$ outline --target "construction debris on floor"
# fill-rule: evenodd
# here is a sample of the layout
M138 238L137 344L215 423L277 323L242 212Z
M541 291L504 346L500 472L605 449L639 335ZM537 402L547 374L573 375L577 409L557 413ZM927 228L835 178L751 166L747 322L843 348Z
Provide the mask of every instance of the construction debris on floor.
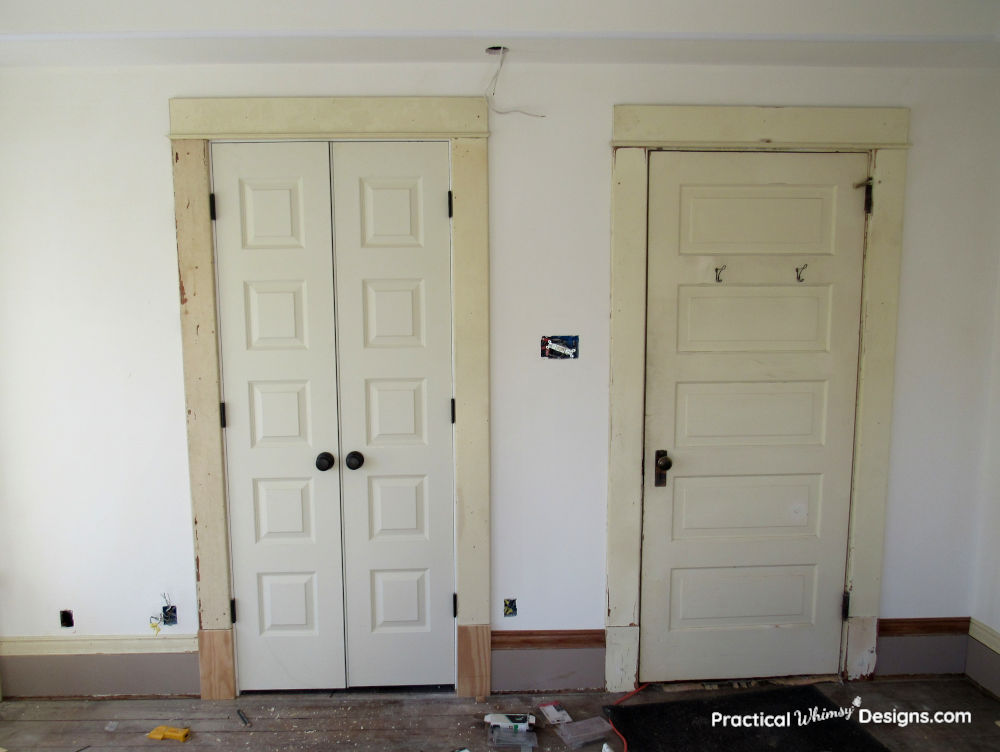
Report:
M145 738L150 729L161 725L191 730L184 749L224 752L291 752L335 749L350 752L447 752L463 749L484 752L490 748L484 716L539 708L533 733L537 740L533 752L567 752L570 748L557 732L569 724L547 722L541 703L558 702L573 723L604 718L603 709L625 696L600 692L495 695L480 703L445 692L390 691L376 692L337 691L332 693L246 694L234 701L203 701L196 699L64 700L5 700L0 703L0 748L15 752L42 750L46 752L131 752L152 746L171 749ZM869 723L869 733L890 750L946 750L964 752L1000 749L1000 702L962 676L936 678L817 684L819 691L837 707L849 708L860 695L863 709L878 712L965 711L972 715L969 723ZM755 690L719 682L714 690L699 685L654 685L624 702L624 706L681 701ZM584 752L623 751L623 742L612 734L583 745Z

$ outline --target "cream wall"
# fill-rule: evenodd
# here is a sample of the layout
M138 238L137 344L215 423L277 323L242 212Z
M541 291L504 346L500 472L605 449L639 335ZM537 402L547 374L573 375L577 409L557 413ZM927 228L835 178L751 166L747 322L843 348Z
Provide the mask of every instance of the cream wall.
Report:
M498 105L535 109L547 117L495 116L491 123L493 623L499 629L584 629L604 626L611 106L617 103L773 104L906 106L912 109L895 414L883 600L883 616L957 616L976 611L997 624L997 589L975 573L996 562L995 543L974 540L996 508L996 484L984 469L995 462L1000 438L986 420L991 389L996 403L996 327L1000 241L995 199L1000 170L994 144L1000 112L1000 74L996 70L647 65L519 64L514 50L497 91ZM74 608L80 634L140 634L167 590L180 608L179 634L195 633L194 570L187 475L166 100L173 96L481 94L494 70L484 64L152 66L0 69L0 419L0 636L58 634L58 609ZM549 363L538 358L538 340L544 334L580 334L581 359ZM518 597L519 617L501 616L501 598Z

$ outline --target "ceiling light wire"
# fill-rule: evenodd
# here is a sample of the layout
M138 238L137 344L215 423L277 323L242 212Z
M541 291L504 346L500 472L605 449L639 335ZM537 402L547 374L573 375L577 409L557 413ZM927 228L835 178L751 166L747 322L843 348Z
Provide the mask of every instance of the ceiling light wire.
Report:
M545 114L536 113L516 108L506 109L500 109L495 106L494 98L499 79L501 74L506 56L509 48L503 47L495 48L487 49L487 54L494 54L499 53L500 60L496 70L492 78L486 87L485 96L490 110L498 115L517 114L538 118L546 118Z

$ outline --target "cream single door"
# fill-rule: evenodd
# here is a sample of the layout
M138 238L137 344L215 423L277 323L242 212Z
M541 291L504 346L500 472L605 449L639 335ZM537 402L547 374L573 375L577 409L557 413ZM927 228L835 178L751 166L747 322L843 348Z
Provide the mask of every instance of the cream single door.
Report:
M227 422L225 431L234 592L238 617L234 625L239 689L292 689L345 687L345 670L338 426L334 315L330 169L327 143L226 143L212 146L213 185L217 210L216 233L223 385ZM316 458L324 451L336 457L334 468L321 472Z
M454 626L451 601L454 582L451 392L450 226L448 214L448 144L243 143L213 145L223 384L227 410L226 445L236 622L237 670L240 690L454 683Z
M451 416L452 376L450 223L448 217L449 159L448 143L338 143L333 146L336 259L342 451L364 461L354 470L345 458L343 468L348 675L351 686L446 684L455 682L453 449Z
M854 187L867 178L868 158L859 154L748 154L655 152L650 155L646 416L640 643L640 678L645 681L835 673L839 665L845 564L851 485L864 229L864 191Z

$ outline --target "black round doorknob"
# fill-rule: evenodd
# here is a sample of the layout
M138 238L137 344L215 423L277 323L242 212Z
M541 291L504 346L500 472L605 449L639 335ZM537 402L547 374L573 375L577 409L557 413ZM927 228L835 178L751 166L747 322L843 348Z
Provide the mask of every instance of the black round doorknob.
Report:
M672 466L672 462L671 458L664 453L664 454L656 458L655 464L657 470L664 472L668 471Z
M365 459L362 453L356 451L352 451L347 454L344 460L347 467L352 470L356 470L364 464Z
M335 457L330 453L324 451L317 456L315 463L318 470L322 471L326 471L332 468L335 463Z

